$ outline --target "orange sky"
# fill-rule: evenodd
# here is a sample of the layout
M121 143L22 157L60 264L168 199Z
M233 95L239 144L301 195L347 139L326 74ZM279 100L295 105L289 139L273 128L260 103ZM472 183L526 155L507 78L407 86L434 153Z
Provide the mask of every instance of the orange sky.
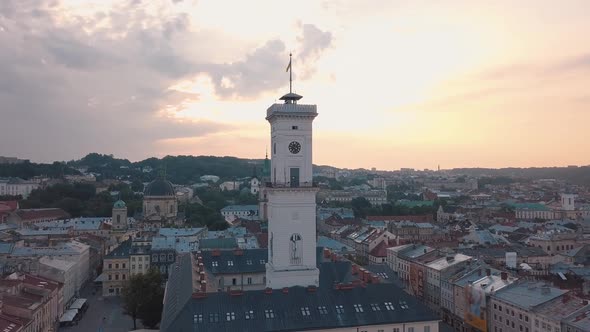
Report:
M588 42L590 1L508 1L478 2L465 0L447 1L297 1L230 1L186 0L175 4L167 0L131 8L128 15L138 17L137 12L151 13L148 19L141 15L142 32L136 35L118 33L113 16L85 28L85 37L91 45L99 45L107 39L143 38L151 28L168 29L168 25L157 23L170 17L182 17L174 23L183 27L164 43L151 41L150 47L167 50L184 61L168 69L182 72L157 82L175 99L159 100L147 107L154 123L163 122L182 126L175 135L148 136L143 144L80 145L53 154L64 159L78 158L86 152L97 151L137 160L151 156L186 154L199 155L228 155L250 158L263 158L269 139L268 125L264 119L266 108L288 90L288 75L284 71L291 50L294 54L295 91L305 97L301 102L317 104L319 115L315 122L314 162L342 167L392 169L403 167L426 168L481 167L590 165L590 135L587 128L590 121L590 46ZM116 2L67 0L61 3L57 22L64 25L105 12L116 13ZM10 153L34 159L35 149L9 150ZM111 94L93 95L87 107L98 105ZM132 87L145 81L129 83L129 98L135 98ZM115 112L113 104L106 103L101 112ZM208 127L192 134L189 125ZM141 59L146 51L133 50L133 55ZM39 159L51 158L39 152Z

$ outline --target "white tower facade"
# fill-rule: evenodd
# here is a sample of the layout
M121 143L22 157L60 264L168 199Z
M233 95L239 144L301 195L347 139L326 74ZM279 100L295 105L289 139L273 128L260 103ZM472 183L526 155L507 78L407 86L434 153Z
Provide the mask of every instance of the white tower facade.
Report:
M316 196L318 189L312 184L312 123L317 114L316 105L301 105L296 102L302 97L290 92L281 98L285 104L274 104L268 109L266 118L271 126L271 167L270 185L265 188L267 197L269 244L269 260L266 267L267 287L274 288L319 285L319 271L316 264Z
M575 209L575 195L573 194L568 194L562 193L561 196L561 202L563 210L570 211L576 210Z

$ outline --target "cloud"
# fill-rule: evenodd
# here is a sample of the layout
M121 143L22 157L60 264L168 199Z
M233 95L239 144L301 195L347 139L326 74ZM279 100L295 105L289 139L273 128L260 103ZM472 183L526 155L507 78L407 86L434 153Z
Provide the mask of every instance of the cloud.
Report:
M153 151L160 140L203 137L235 130L234 126L220 122L182 119L178 111L185 101L198 101L200 95L175 91L168 89L183 79L205 74L210 76L215 85L215 92L222 99L254 98L264 92L274 90L285 84L283 69L286 63L284 42L278 39L265 41L242 58L231 62L218 62L214 55L224 49L233 54L231 46L220 47L233 41L214 31L195 27L188 14L173 10L177 1L166 0L146 2L132 0L114 3L113 7L90 13L71 12L58 0L2 0L0 4L0 71L0 103L2 110L0 125L0 150L2 154L15 155L37 160L73 159L92 151L116 154L135 159L162 153ZM307 32L303 29L302 43L308 55L317 57L323 48L308 40L318 31ZM320 44L325 45L325 37Z

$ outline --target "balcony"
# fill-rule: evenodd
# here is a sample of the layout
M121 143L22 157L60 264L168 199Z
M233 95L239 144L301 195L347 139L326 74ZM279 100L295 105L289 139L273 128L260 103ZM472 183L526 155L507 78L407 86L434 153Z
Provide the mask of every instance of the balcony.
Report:
M270 182L265 182L265 187L270 188L318 188L318 186L316 182L304 182L294 183L288 182L284 183Z

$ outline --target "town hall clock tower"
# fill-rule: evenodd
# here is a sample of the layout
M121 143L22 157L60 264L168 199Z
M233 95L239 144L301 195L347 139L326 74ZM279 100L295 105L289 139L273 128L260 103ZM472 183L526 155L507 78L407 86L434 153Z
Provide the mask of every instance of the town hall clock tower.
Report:
M266 279L267 287L274 288L319 285L319 271L316 264L316 195L318 190L312 183L312 123L317 114L317 105L305 105L296 103L303 97L291 92L280 98L284 103L274 104L268 108L266 117L271 127L271 167L270 182L266 185L268 216L268 261L266 271Z

